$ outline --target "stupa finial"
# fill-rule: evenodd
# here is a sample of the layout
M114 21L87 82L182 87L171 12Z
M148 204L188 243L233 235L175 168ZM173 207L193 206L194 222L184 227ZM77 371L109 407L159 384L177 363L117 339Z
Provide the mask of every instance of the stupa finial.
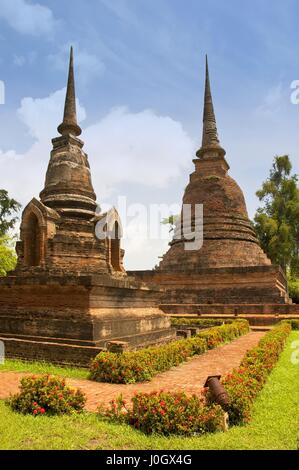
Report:
M225 153L220 144L217 128L216 119L215 115L211 90L209 71L208 58L206 54L206 65L205 88L204 101L203 124L202 146L197 155L201 157L206 150L218 149Z
M75 87L73 55L73 47L71 47L70 54L69 68L67 88L66 95L64 111L63 123L58 126L58 132L62 135L67 135L71 134L76 136L80 135L82 131L80 127L77 122L76 104Z

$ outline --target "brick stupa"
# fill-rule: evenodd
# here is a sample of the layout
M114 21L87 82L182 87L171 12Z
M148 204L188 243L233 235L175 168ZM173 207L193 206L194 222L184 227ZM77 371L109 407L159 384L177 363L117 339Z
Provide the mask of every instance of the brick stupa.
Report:
M52 140L53 145L44 188L40 195L40 200L34 198L23 211L21 226L21 238L17 245L18 263L15 272L5 278L0 279L0 339L5 342L6 356L49 361L68 364L72 363L87 365L91 358L108 345L114 347L113 341L124 342L131 349L170 340L173 335L168 317L158 308L160 288L150 287L127 276L122 263L124 252L120 246L120 221L115 210L104 227L108 236L99 240L94 233L97 221L103 221L104 214L96 215L96 196L92 185L90 169L87 156L83 149L83 142L78 138L82 131L77 123L73 60L73 51L71 50L68 81L63 122L58 128L60 136Z
M192 205L192 223L194 227L194 208L197 203L203 205L203 245L201 249L189 251L185 249L187 240L174 238L167 253L163 257L157 269L153 271L134 272L134 275L141 279L153 282L165 288L166 292L162 297L163 309L169 313L245 313L244 304L258 304L247 310L256 313L265 311L264 306L271 304L287 305L291 302L287 294L287 281L284 273L279 266L274 266L262 250L249 218L243 193L237 183L228 174L229 166L225 157L226 153L219 141L211 92L208 64L206 59L206 74L204 104L202 145L194 160L195 170L191 175L183 197L183 204ZM180 231L180 223L175 229Z

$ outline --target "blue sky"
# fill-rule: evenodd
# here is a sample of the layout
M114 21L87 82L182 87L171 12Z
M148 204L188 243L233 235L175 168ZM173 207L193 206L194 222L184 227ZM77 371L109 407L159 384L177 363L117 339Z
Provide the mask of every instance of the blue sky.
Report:
M69 46L74 44L79 115L82 119L83 134L92 167L94 185L100 202L115 203L118 195L126 195L130 202L151 203L179 203L193 167L194 152L200 145L205 52L209 55L212 88L220 138L231 167L231 174L244 190L251 218L258 204L255 192L266 177L275 154L290 153L295 169L299 173L299 107L290 103L290 83L299 78L298 29L299 3L295 0L208 0L39 0L0 0L0 78L6 85L6 103L0 106L0 187L6 188L24 204L41 191L51 148L50 140L57 135L56 128L61 121ZM150 245L145 242L127 244L127 267L147 268L155 264L158 255L166 249L167 243L158 241Z

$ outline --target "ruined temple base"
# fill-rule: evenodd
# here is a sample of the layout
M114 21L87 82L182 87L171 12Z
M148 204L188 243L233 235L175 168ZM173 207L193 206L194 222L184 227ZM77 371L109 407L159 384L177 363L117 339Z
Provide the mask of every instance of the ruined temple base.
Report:
M150 287L129 277L115 278L108 275L57 275L46 273L37 275L10 276L0 280L0 340L5 342L5 357L17 359L47 361L54 363L87 366L98 353L106 348L110 341L121 341L127 343L130 350L170 341L174 338L175 332L171 328L169 319L159 308L160 289Z
M200 269L191 272L183 271L179 272L153 271L137 271L129 273L140 280L156 284L165 289L160 298L160 309L170 316L190 318L200 316L204 318L224 319L235 318L246 318L252 326L272 325L284 319L299 319L299 305L293 304L287 293L287 282L284 274L279 266L264 266L219 268Z
M202 268L197 270L176 272L159 270L153 271L138 271L130 272L136 279L157 285L165 289L160 298L160 305L174 305L181 306L190 305L203 306L203 313L210 313L217 305L218 313L225 313L224 306L233 306L228 308L232 309L243 304L258 305L260 310L265 305L288 305L292 303L287 294L287 281L283 272L279 266L267 266L233 267L219 268Z

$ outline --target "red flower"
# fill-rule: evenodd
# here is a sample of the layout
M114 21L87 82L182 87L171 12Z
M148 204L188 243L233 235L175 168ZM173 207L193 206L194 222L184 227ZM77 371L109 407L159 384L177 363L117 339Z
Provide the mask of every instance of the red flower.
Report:
M41 408L40 411L41 414L44 414L46 412L44 408Z
M34 411L33 411L34 416L35 415L39 412L35 409Z

